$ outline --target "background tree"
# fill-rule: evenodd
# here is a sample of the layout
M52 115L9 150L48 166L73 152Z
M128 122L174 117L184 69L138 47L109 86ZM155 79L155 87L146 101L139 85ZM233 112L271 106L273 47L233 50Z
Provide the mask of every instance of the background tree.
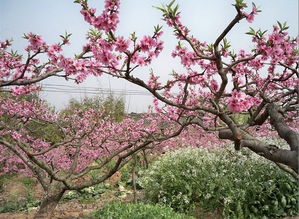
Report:
M180 126L173 124L172 131L162 132L159 126L160 117L156 116L151 118L151 114L147 116L146 127L144 124L146 120L142 119L135 121L129 118L125 118L121 121L117 122L110 116L104 116L101 110L73 108L68 109L70 113L57 113L48 109L45 103L40 100L28 101L16 98L2 98L0 101L0 108L1 116L5 116L9 120L1 120L1 134L0 141L1 161L3 164L3 173L14 171L20 172L34 176L42 186L45 192L40 208L36 215L36 218L46 218L50 217L57 204L66 190L79 190L102 182L109 178L132 158L132 156L148 146L161 142L178 135L182 130L184 125ZM99 171L99 175L94 178L88 177L88 174L95 170ZM49 131L50 126L53 132Z
M68 107L63 111L67 114L68 109L80 109L84 111L90 109L99 110L100 108L103 112L103 116L108 116L108 115L112 118L117 122L121 121L124 118L125 114L125 103L123 98L121 97L117 97L111 93L108 96L104 97L99 96L91 97L85 97L80 101L79 101L75 99L70 99Z

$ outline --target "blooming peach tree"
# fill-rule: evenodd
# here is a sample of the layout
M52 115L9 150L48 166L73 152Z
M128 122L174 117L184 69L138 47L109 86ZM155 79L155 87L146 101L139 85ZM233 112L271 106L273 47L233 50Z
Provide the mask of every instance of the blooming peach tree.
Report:
M134 79L129 79L149 90L156 97L155 104L157 111L166 111L175 118L182 114L195 116L192 123L196 124L204 130L219 132L219 139L228 139L233 141L237 150L242 147L246 147L258 154L274 162L280 167L298 177L298 150L299 142L298 125L299 75L298 68L299 64L297 47L298 39L290 37L286 31L289 27L279 22L268 35L265 31L251 29L247 34L252 35L253 50L249 52L241 49L237 54L231 50L231 46L225 37L237 23L244 19L251 23L255 16L260 11L253 3L251 12L246 12L247 6L242 0L237 0L234 6L236 10L236 15L215 41L211 44L199 40L192 36L188 28L181 23L178 6L174 6L174 2L160 8L167 25L174 29L174 33L179 42L172 54L173 58L178 58L186 69L185 73L173 73L173 79L163 86L158 82L157 77L153 76L149 84L145 85ZM261 141L257 137L261 135L273 135L274 133L286 141L287 149ZM176 87L181 91L176 95L171 91ZM161 108L158 101L166 104ZM244 118L240 121L239 117Z
M163 48L161 25L156 26L152 35L146 35L140 38L133 34L129 37L116 35L119 19L120 0L105 0L104 10L97 16L96 9L89 7L87 0L75 0L81 7L81 13L86 21L93 27L88 33L87 41L81 52L74 57L66 57L63 53L63 49L69 42L70 33L60 37L62 41L55 44L47 44L40 35L30 33L23 36L29 41L26 49L27 57L22 56L15 52L9 52L10 41L0 41L0 91L8 91L17 97L1 97L1 128L0 142L2 159L5 163L4 171L19 170L34 174L46 190L45 196L37 217L43 217L53 210L65 190L80 189L101 182L109 177L130 159L131 155L151 144L167 140L180 134L187 125L191 125L194 131L218 134L218 138L233 141L237 150L243 146L274 162L282 168L297 177L298 171L298 149L299 141L298 126L299 83L297 39L288 36L286 24L278 23L271 32L251 29L247 34L251 35L254 49L250 51L241 50L235 53L231 48L230 42L225 38L232 29L244 19L251 23L260 10L253 4L250 11L243 0L236 0L234 6L236 10L235 16L214 42L208 43L195 38L181 21L181 15L174 1L158 9L163 13L163 18L167 25L173 29L178 42L172 53L173 57L180 60L186 72L181 73L174 71L168 81L164 85L152 71L148 81L143 80L134 75L134 71L137 67L150 65L153 59L158 57ZM154 96L154 107L158 114L148 115L147 120L135 121L127 119L119 123L112 122L109 118L101 119L102 112L91 110L85 111L75 110L73 114L64 115L51 112L42 102L21 100L19 96L40 89L36 83L50 77L59 77L75 80L78 84L91 75L99 77L104 73L130 82L146 89ZM54 140L35 135L30 123L52 124L62 137ZM91 170L104 168L112 159L116 159L116 164L97 179L82 183L79 179ZM262 141L257 137L275 134L286 141L287 149ZM184 129L183 135L192 143L192 137L199 144L200 135L189 135ZM158 124L162 120L170 121L166 128Z
M131 118L125 118L121 121L117 122L109 116L104 116L102 110L88 109L84 110L76 109L68 109L67 113L63 112L57 113L50 110L42 100L29 100L2 97L0 103L1 121L0 125L1 135L0 141L1 159L3 173L10 172L21 172L35 177L43 187L45 194L42 200L41 207L35 218L49 218L65 191L70 190L79 190L103 182L110 177L124 165L131 160L132 156L140 151L176 136L183 130L185 124L168 124L169 131L161 130L160 121L164 119L158 115L145 115L146 119L135 120ZM99 175L92 178L88 174L96 170Z
M207 132L218 132L219 138L233 140L236 150L245 147L274 162L282 168L294 175L298 175L298 154L299 136L296 127L298 123L298 64L298 53L297 46L298 38L293 38L286 32L288 28L285 23L278 22L269 33L265 31L250 29L247 34L251 35L254 49L250 51L241 50L236 53L231 49L231 45L225 37L238 23L245 19L249 22L253 22L254 18L260 10L253 3L250 11L243 0L236 0L234 6L236 10L236 15L213 43L201 41L190 34L190 30L181 22L181 15L174 1L158 9L162 11L164 22L174 30L178 43L171 56L179 59L186 70L184 73L173 72L172 77L164 85L152 71L148 83L136 76L133 71L139 66L148 65L154 57L158 56L163 47L160 37L162 33L160 25L156 27L153 35L144 37L140 40L133 35L127 39L122 36L116 36L115 32L118 23L119 1L106 1L104 11L97 17L95 8L90 8L86 0L78 0L82 7L81 12L87 22L95 28L86 45L83 57L87 57L90 63L101 63L106 68L97 68L79 75L85 78L87 73L98 74L104 73L123 79L147 89L155 97L154 102L156 111L160 113L166 113L171 120L178 120L184 116L193 117L191 124L195 124ZM286 141L289 149L283 149L271 144L262 141L257 138L261 133L271 135L275 134Z
M0 86L2 92L9 92L14 96L4 95L0 98L1 106L0 114L1 118L0 131L1 161L4 173L11 171L19 171L35 176L44 188L45 194L36 218L43 218L50 217L57 204L66 190L78 190L105 181L130 160L132 155L152 145L156 145L178 135L187 124L187 119L183 122L168 123L167 130L161 128L160 121L167 119L155 114L146 116L146 119L135 120L127 118L120 122L115 122L111 117L103 117L105 112L91 110L83 111L72 109L72 113L65 114L52 112L42 101L33 100L29 101L22 97L41 88L36 83L50 77L61 77L67 79L74 79L78 84L91 74L97 76L105 73L110 74L124 74L122 70L118 69L119 65L126 62L124 56L130 44L134 44L134 55L127 54L132 57L132 62L141 65L149 64L153 56L157 56L162 48L162 43L159 39L161 34L160 27L156 27L154 36L145 36L138 43L136 36L129 39L114 36L113 32L118 22L118 15L119 1L106 1L103 13L96 20L94 16L94 9L87 10L87 2L81 3L84 8L81 12L87 21L98 21L97 27L104 30L108 38L104 40L98 30L91 30L87 38L88 42L83 48L82 52L74 58L63 56L63 49L69 42L70 33L63 36L61 42L50 45L45 42L40 35L30 33L23 36L28 40L28 45L25 49L27 58L9 50L11 41L0 41L0 65L1 73ZM40 129L46 129L49 124L54 129L58 139L49 138L47 131L40 133ZM102 170L101 175L96 179L92 180L85 176L93 170ZM96 59L85 57L89 53L93 53ZM111 168L110 164L112 161L116 162Z
M211 44L200 41L191 35L189 29L181 23L178 8L171 3L159 9L163 12L163 17L167 24L173 29L179 43L172 54L174 58L179 58L186 70L184 74L174 73L173 79L164 86L160 85L156 80L152 80L154 86L146 87L160 101L166 104L165 108L160 108L156 100L156 110L165 110L175 117L182 114L194 115L194 123L207 131L215 131L219 133L219 138L233 141L237 150L242 147L246 147L258 154L274 162L280 167L298 177L298 149L299 143L298 124L299 76L298 68L299 64L297 47L298 39L290 37L286 31L288 27L278 21L278 26L273 26L272 32L268 34L264 31L251 29L247 34L252 35L253 50L249 52L242 50L235 54L230 48L230 44L225 37L237 23L244 19L251 23L259 11L253 3L251 12L246 12L247 6L242 0L237 0L234 6L236 10L236 15L215 41ZM271 136L275 134L286 141L288 149L279 147L260 140L256 137L267 134ZM181 92L175 96L171 91L176 85ZM243 117L242 121L237 119Z

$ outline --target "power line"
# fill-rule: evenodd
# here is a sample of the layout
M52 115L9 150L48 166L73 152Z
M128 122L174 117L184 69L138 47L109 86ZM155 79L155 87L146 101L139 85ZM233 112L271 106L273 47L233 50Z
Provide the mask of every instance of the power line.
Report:
M42 83L44 84L40 84L44 87L65 87L79 89L77 88L81 89L84 89L99 90L103 89L108 90L110 90L110 88L106 88L92 87L87 87L89 86L83 87L78 86L64 85L60 85L54 84ZM147 93L141 90L139 90L129 89L131 90L127 90L130 91L142 92ZM125 91L128 89L113 89L111 90Z
M104 88L90 87L81 87L66 85L45 84L42 84L42 88L41 92L46 92L65 93L69 93L88 94L112 94L110 93L121 95L126 95L124 96L131 95L150 96L152 95L150 93L138 90L117 89Z
M101 94L111 94L111 93L115 94L128 96L129 95L137 95L146 96L150 96L153 94L147 93L140 93L124 92L116 92L112 90L106 91L97 92L87 91L64 90L58 90L52 89L54 90L48 89L42 89L41 92L46 92L65 93L72 94L70 93L87 94L96 94L94 95Z

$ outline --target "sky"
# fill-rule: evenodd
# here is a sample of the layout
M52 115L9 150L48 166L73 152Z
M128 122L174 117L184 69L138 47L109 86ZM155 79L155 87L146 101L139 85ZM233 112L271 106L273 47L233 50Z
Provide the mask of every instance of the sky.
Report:
M80 6L71 0L0 0L0 40L13 39L13 49L23 53L26 42L22 37L24 33L32 32L41 35L46 42L51 43L59 42L59 36L66 32L72 33L71 44L65 50L65 55L72 56L79 52L86 41L85 39L89 26L83 19L80 13ZM135 75L146 80L151 69L160 76L162 81L166 81L172 70L184 71L178 60L173 59L170 54L177 43L172 31L161 19L161 12L154 7L171 2L164 0L121 0L120 15L120 23L116 35L129 36L133 31L140 37L153 33L153 27L158 24L163 25L163 32L164 49L159 57L148 67L139 68L135 73ZM51 78L44 81L45 91L41 92L41 96L58 109L65 107L71 98L81 99L86 96L101 95L111 92L125 99L127 112L145 112L152 101L151 95L144 90L123 80L103 76L101 77L90 77L83 83L78 85L60 78ZM235 10L233 6L234 0L215 0L211 1L197 0L176 0L180 7L182 21L200 41L214 42L217 37L232 19L235 15ZM250 36L245 34L251 27L264 30L271 30L276 21L286 22L290 26L289 31L291 36L298 36L298 0L256 0L255 3L262 11L251 24L243 20L231 31L227 37L235 51L243 48L249 51L252 47ZM103 8L103 0L89 0L89 4L100 12ZM250 6L252 1L244 1Z

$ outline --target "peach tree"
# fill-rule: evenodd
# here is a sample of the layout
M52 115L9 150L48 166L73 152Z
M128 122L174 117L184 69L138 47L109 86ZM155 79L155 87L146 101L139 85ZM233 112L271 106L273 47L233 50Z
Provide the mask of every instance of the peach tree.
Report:
M45 189L45 195L36 218L49 217L63 194L67 190L78 190L106 180L130 159L133 154L150 145L162 142L179 135L185 127L191 125L199 133L218 134L219 139L226 139L234 142L236 150L245 147L273 162L294 176L298 178L298 147L299 143L298 124L298 105L299 83L297 39L288 35L286 24L278 23L271 32L251 29L247 34L252 36L253 51L240 50L234 53L226 36L242 19L252 22L259 9L253 4L250 11L243 0L236 0L234 5L236 14L219 36L212 42L201 41L192 35L189 30L181 21L181 15L174 1L159 8L167 25L174 30L178 43L171 55L179 60L185 69L183 73L174 71L166 83L162 83L154 72L150 72L148 82L133 74L138 67L150 65L153 59L158 57L163 48L162 27L156 26L152 35L146 35L140 38L133 34L129 37L117 35L120 4L120 0L105 0L104 10L98 15L96 9L89 7L87 0L75 0L81 7L81 12L85 21L93 27L89 32L81 53L69 58L63 54L63 49L69 42L70 34L61 35L61 42L54 44L47 44L40 35L30 33L23 35L28 41L28 45L25 49L26 56L10 51L11 41L0 41L0 87L2 92L7 91L17 97L1 96L0 103L0 132L1 161L5 163L3 171L23 171L36 177ZM65 115L51 111L42 101L26 100L19 97L40 89L37 83L50 77L60 77L74 80L79 84L91 75L99 77L104 74L126 80L147 90L154 96L154 107L157 114L148 114L146 119L137 121L127 118L120 122L111 121L109 117L103 117L103 112L91 109L86 111L74 110L72 114ZM45 136L36 135L31 123L52 124L62 137L54 140ZM116 161L113 167L103 172L98 179L81 181L89 171L103 168L112 160ZM282 148L259 139L261 135L277 136L285 140L289 148ZM198 145L202 135L189 135L184 133L191 145L193 139ZM165 120L169 122L166 127L158 123Z

